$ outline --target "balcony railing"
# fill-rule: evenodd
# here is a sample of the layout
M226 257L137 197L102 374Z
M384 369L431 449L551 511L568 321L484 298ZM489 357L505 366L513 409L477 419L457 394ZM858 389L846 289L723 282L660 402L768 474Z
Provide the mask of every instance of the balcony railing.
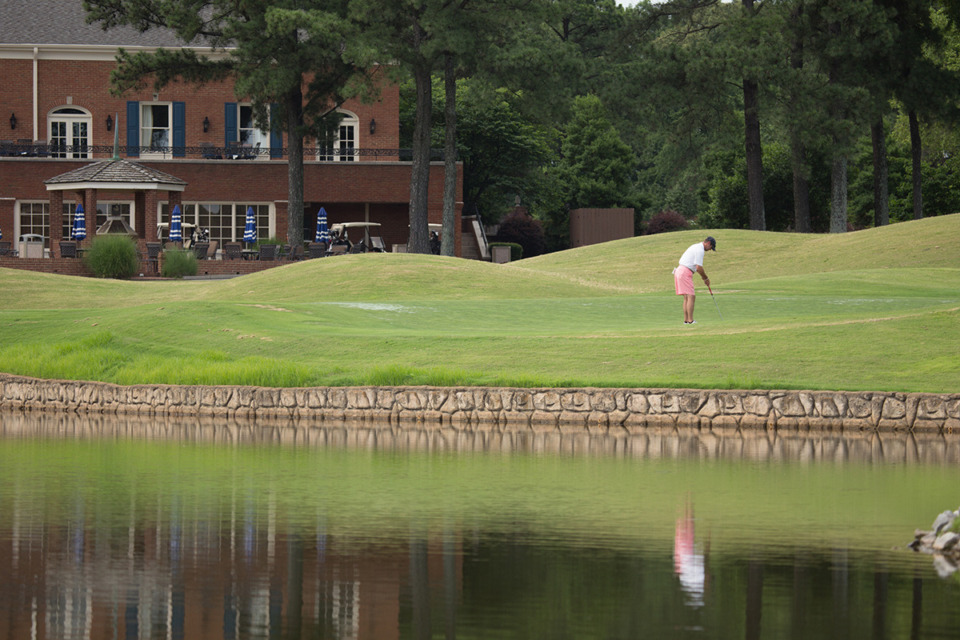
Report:
M145 160L162 159L239 160L261 160L284 159L289 157L289 148L276 149L238 145L218 146L205 144L198 146L151 146L131 147L127 145L119 145L120 157ZM71 145L53 144L41 141L0 141L0 157L83 159L103 159L111 157L114 151L113 145ZM412 149L382 149L360 148L351 149L304 147L303 156L304 161L333 162L371 162L412 161ZM443 160L443 150L431 149L431 160Z

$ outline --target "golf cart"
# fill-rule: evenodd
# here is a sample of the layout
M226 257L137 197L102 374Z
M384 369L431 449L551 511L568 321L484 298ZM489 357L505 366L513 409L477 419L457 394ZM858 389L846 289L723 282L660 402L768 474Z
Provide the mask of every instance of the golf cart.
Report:
M382 251L383 242L379 235L371 236L370 231L379 232L380 223L372 222L344 222L331 225L332 246L346 246L349 253L363 253L369 251ZM350 238L351 229L357 234L362 233L362 237L357 243L353 243Z
M194 230L197 225L187 222L181 224L183 243L183 248L189 248L191 244ZM157 237L159 242L164 243L169 242L169 223L164 222L157 225Z

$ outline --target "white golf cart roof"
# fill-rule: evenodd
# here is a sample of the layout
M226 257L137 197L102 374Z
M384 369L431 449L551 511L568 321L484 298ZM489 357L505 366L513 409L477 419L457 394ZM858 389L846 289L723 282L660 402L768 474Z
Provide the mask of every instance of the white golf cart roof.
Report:
M372 222L364 222L352 222L336 223L331 226L331 231L335 231L341 233L345 230L360 228L380 227L382 223Z

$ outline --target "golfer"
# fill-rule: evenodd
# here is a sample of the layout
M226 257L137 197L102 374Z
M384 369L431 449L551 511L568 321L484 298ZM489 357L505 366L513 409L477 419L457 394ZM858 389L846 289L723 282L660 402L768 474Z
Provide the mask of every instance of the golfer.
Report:
M705 284L709 287L710 281L702 266L706 250L716 250L716 240L712 237L708 236L704 241L693 244L684 252L679 261L679 266L675 268L673 272L675 281L676 295L683 295L684 324L695 324L694 316L695 294L693 280L693 275L695 271L700 274Z

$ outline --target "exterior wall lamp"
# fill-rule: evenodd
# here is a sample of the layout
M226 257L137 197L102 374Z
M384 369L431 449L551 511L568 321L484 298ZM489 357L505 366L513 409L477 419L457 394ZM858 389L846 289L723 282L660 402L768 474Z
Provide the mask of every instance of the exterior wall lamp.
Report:
M11 129L16 129L17 124L17 120L15 115L16 114L12 113L9 120Z
M113 125L113 120L109 113L106 119L106 128L108 132L112 131Z
M371 119L369 126L369 131L371 135L375 134L376 128L376 121L375 119Z
M204 133L209 132L210 122L208 117L205 117L202 124L203 130Z

